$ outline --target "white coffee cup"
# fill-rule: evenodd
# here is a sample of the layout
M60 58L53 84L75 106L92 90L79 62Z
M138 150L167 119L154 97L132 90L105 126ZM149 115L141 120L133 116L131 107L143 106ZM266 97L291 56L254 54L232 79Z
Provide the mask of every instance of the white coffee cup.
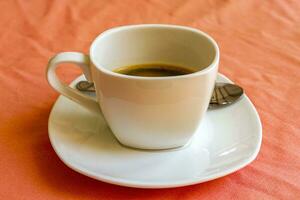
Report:
M171 25L130 25L111 29L100 34L92 43L89 56L81 53L69 52L60 53L50 59L47 70L47 78L51 86L63 95L91 110L103 115L116 138L124 145L137 148L148 149L162 149L178 147L187 144L197 130L206 111L213 91L219 63L219 50L215 41L208 35L196 29L187 27ZM124 66L149 63L162 63L195 68L196 72L187 75L163 77L145 77L125 75L113 72L114 69ZM94 82L97 99L90 97L62 83L55 74L55 69L59 63L75 63L80 66L87 80Z

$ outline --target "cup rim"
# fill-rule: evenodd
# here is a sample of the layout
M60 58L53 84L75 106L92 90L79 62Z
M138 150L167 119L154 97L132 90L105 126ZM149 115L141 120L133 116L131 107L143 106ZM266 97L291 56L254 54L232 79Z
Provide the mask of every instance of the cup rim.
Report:
M156 80L173 79L177 79L188 78L205 74L209 72L215 68L218 64L219 60L219 48L215 40L210 36L206 33L195 28L185 26L166 24L138 24L136 25L132 25L118 26L107 30L103 32L94 39L90 48L90 59L97 69L104 73L104 74L112 76L119 78L131 79L142 80ZM97 45L101 38L102 38L111 33L112 33L129 29L134 28L138 29L141 28L146 28L144 27L151 28L172 28L177 29L186 30L200 34L208 39L209 42L211 42L216 52L212 62L211 61L210 65L199 71L192 73L184 75L175 76L155 77L151 77L133 76L117 73L109 70L103 67L97 62L93 59L94 57L94 52Z

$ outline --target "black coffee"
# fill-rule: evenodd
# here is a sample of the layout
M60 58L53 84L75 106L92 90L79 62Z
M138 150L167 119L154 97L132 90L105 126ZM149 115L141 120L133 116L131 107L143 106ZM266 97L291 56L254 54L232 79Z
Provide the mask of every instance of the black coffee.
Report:
M117 73L134 76L151 77L157 77L176 76L189 74L194 72L196 71L190 68L178 66L163 64L139 64L141 65L136 65L121 67L114 70L113 71Z

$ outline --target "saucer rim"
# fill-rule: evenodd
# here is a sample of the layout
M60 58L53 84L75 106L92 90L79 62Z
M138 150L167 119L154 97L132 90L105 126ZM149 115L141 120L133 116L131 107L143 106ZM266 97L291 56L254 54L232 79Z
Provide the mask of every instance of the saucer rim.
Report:
M230 168L229 169L220 171L210 175L202 177L195 177L183 180L163 183L155 182L149 182L141 181L129 180L122 178L117 178L93 172L88 171L88 169L85 170L68 163L60 154L56 148L54 140L51 133L55 130L51 130L54 113L54 109L63 96L61 95L59 96L53 105L49 116L48 123L48 134L51 145L54 150L56 154L63 163L71 169L81 174L94 179L104 182L116 185L135 188L146 188L150 189L169 188L173 188L180 187L197 184L223 177L239 170L245 167L255 160L260 150L262 142L262 126L260 118L258 113L255 107L251 101L245 93L243 96L250 105L252 114L255 115L256 124L258 129L255 150L250 157ZM218 76L219 76L229 83L234 83L224 75L218 72ZM74 79L70 85L73 85L81 79L84 76L82 75Z

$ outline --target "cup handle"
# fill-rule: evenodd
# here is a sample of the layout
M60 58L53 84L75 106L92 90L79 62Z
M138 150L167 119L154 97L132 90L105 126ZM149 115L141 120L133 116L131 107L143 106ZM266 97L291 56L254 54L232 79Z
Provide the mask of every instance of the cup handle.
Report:
M85 55L81 53L73 52L64 52L56 55L49 60L48 65L46 72L47 79L50 85L56 90L63 95L72 100L80 104L86 108L94 112L100 112L100 107L97 100L94 98L84 94L70 87L66 84L62 83L57 76L55 72L55 70L58 65L58 64L65 63L73 63L78 65L82 70L84 75L88 81L92 82L92 78L90 68L90 61L89 56Z

